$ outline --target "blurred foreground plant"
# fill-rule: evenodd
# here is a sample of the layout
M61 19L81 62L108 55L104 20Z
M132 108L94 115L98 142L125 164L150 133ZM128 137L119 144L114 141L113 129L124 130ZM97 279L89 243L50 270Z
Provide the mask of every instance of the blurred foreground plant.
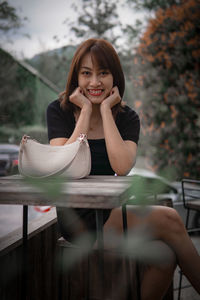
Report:
M125 235L118 234L115 230L104 233L104 249L98 249L103 251L104 258L109 259L112 255L124 259L126 257L132 261L136 260L142 264L161 266L170 262L172 258L171 253L167 245L159 241L154 241L153 233L152 229L143 225L138 225L137 227L131 230ZM139 214L141 218L145 217L151 211L150 204L155 204L155 197L148 197L151 195L155 195L162 192L165 188L165 184L161 182L153 182L138 176L133 176L131 186L129 190L130 204L135 206L134 212ZM82 262L85 258L87 260L91 252L96 249L96 244L94 245L95 238L93 233L84 231L79 233L78 237L72 241L70 241L71 245L63 248L67 247L67 251L63 251L62 257L57 257L57 266L66 272L71 272L72 268L77 268L77 264ZM24 180L26 184L38 189L47 197L49 197L52 201L62 194L63 186L66 180L62 178L39 179L25 178ZM78 219L74 211L70 209L68 212L69 223L74 220L78 220ZM121 285L120 269L117 279L119 283L116 287L116 292L126 288ZM94 263L91 268L96 268L97 274L99 271L99 264ZM68 187L65 184L65 189Z

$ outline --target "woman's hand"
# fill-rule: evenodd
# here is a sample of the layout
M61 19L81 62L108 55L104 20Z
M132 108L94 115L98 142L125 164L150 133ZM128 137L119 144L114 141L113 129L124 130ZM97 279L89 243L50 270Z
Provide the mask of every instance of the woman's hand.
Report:
M74 104L80 108L81 110L84 107L88 107L92 109L92 105L88 98L83 94L83 92L80 87L77 87L74 91L69 97L70 102Z
M119 93L118 87L116 86L114 87L113 87L111 91L109 96L103 100L103 102L101 104L101 110L105 107L111 108L110 109L121 101L121 97Z

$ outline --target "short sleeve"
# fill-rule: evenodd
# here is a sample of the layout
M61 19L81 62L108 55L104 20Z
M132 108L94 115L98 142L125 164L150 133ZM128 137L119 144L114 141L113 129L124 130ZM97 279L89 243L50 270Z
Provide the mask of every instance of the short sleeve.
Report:
M125 140L130 140L138 144L140 129L140 120L138 114L128 106L123 107L123 111L118 113L116 120L116 124L121 135L124 141Z
M49 141L54 138L64 137L69 138L73 132L75 124L75 119L74 121L73 113L69 111L63 111L61 107L60 108L60 104L59 100L54 101L48 105L47 110L46 116L47 120L48 136Z

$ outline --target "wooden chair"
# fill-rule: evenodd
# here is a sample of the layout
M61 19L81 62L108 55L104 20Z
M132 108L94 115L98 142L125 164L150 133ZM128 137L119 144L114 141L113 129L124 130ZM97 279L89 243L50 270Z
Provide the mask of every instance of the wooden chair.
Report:
M185 226L189 234L196 232L200 232L200 227L194 227L194 223L192 227L188 224L190 224L190 213L191 211L195 211L200 213L200 180L184 179L183 178L181 182L182 186L182 195L184 208L186 209L186 219ZM179 281L178 294L178 298L176 299L180 300L181 294L182 284L182 280L183 274L181 270L180 273Z

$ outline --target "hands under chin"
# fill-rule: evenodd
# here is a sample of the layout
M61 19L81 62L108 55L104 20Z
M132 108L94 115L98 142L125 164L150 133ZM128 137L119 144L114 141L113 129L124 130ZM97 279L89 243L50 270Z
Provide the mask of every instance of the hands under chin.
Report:
M92 104L90 100L84 95L80 87L77 87L71 95L70 94L69 101L74 104L81 109L84 107L85 108L92 110ZM100 105L100 109L102 113L102 109L107 108L111 109L113 107L121 101L121 97L117 86L116 86L112 88L108 97L104 99Z
M84 107L87 107L92 109L92 104L88 98L84 95L80 87L77 87L74 91L69 97L69 101L74 104L81 109Z
M116 105L116 104L120 103L121 99L121 97L119 93L118 87L116 86L114 87L113 87L111 91L109 96L103 100L103 102L101 104L101 110L105 107L110 109Z

